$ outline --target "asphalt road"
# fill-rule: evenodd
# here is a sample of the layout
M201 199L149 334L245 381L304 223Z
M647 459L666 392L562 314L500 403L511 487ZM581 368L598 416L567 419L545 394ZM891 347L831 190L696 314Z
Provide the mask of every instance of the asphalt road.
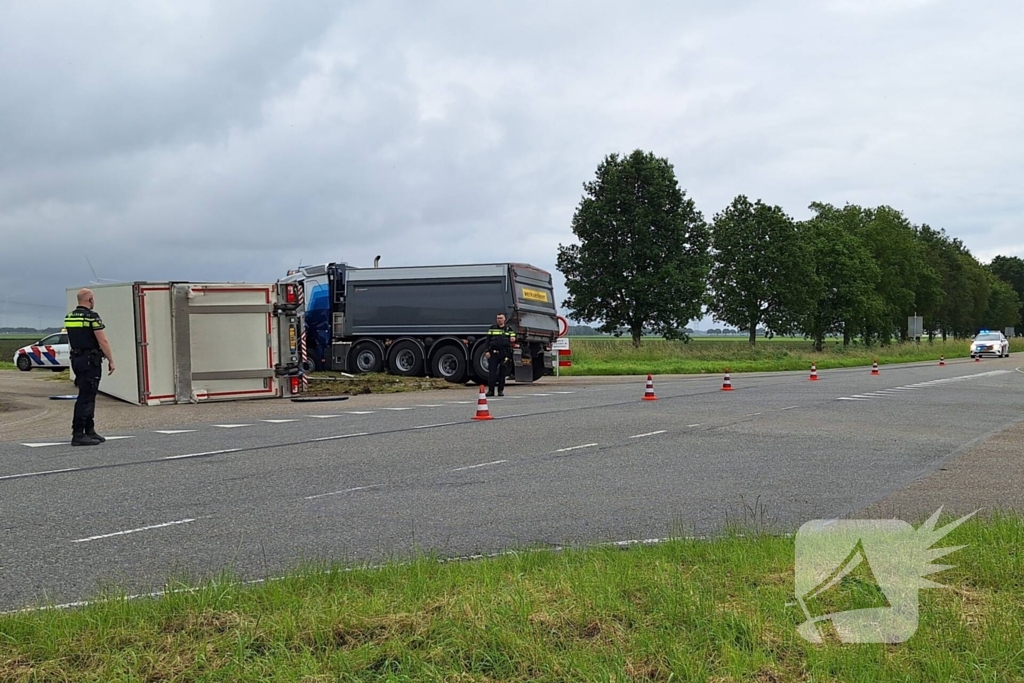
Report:
M100 447L76 448L43 440L0 443L0 610L87 599L111 583L133 594L162 589L168 577L207 578L229 568L244 579L274 576L303 561L380 562L427 550L449 555L495 552L515 547L574 544L712 533L734 520L789 532L810 519L849 515L942 466L949 458L1024 419L1024 376L1014 359L887 367L874 377L865 369L820 372L821 381L809 382L806 374L732 375L734 392L722 392L720 376L655 381L658 401L642 402L644 382L596 385L548 383L544 388L509 386L506 398L489 402L495 421L474 422L475 400L467 392L398 395L384 408L353 401L309 405L307 413L233 423L185 424L159 431L124 432Z

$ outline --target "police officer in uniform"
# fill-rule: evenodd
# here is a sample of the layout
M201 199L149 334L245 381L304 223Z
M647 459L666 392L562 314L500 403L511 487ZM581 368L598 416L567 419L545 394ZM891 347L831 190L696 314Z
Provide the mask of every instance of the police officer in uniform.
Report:
M71 363L79 393L74 409L72 446L101 444L106 440L95 432L94 423L95 402L102 374L102 361L104 357L108 360L108 371L113 374L115 367L112 352L104 331L105 327L100 317L94 310L94 293L85 287L77 293L78 307L68 314L64 324L67 331L70 349Z
M487 396L493 397L496 387L499 396L503 396L506 379L508 372L507 364L512 361L512 349L511 344L515 342L515 331L506 325L506 317L502 312L496 315L496 325L492 325L488 331L487 348L484 356L488 359L489 377Z

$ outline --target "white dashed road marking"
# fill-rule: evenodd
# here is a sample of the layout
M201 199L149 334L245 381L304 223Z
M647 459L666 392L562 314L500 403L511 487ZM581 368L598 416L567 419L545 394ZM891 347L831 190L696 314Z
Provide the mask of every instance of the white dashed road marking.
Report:
M357 433L324 437L316 438L309 440L315 442L327 441L334 440L343 439L361 436L365 436L369 433Z
M597 443L590 443L576 446L559 449L555 451L556 453L565 452L581 449L597 446Z
M143 531L151 530L190 523L196 521L194 518L175 521L122 531L80 539L72 540L71 543L79 543L126 535Z
M52 474L77 471L82 468L70 468L46 471L0 476L0 480L6 480Z
M656 431L635 435L628 437L632 439L652 436L666 433L668 430L659 430Z
M33 448L64 445L69 445L70 441L66 442L52 442L30 443L22 443L21 445Z
M305 497L305 500L311 500L324 497L365 490L378 488L382 485L369 485L367 486L361 486L333 492L326 493Z
M200 457L235 452L241 450L236 448L234 449L226 449L204 452L164 457L161 459L167 460L180 459Z
M214 427L230 429L233 428L237 428L253 426L252 424L215 424Z
M294 419L262 419L261 422L269 423L274 424L280 424L294 422L298 420Z
M460 471L472 469L500 464L507 462L507 460L500 460L484 463L468 466L458 468L454 468L454 469L450 471Z
M167 435L172 435L186 433L191 433L197 430L183 429L181 430L156 430L155 433Z

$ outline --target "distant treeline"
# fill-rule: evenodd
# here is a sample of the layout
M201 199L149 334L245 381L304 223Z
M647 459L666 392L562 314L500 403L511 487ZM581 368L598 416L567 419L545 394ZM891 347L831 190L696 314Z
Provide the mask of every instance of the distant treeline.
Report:
M962 241L926 224L915 224L893 207L836 206L817 202L810 204L812 218L795 221L780 207L740 195L708 222L679 186L669 161L638 150L626 158L611 154L599 165L595 180L584 184L585 194L573 218L572 229L580 243L559 247L558 263L570 295L564 303L568 316L582 323L601 321L600 331L608 333L626 329L637 345L646 332L685 339L692 334L684 325L707 315L747 334L752 345L763 329L766 336L803 335L821 345L826 337L838 336L848 345L855 339L868 344L907 340L909 317L923 317L923 336L969 338L982 329L1018 328L1024 313L1024 259L999 255L986 265L979 261Z
M0 327L0 335L18 335L43 336L55 333L60 332L61 328L55 328L51 327L40 330L41 329L26 327Z

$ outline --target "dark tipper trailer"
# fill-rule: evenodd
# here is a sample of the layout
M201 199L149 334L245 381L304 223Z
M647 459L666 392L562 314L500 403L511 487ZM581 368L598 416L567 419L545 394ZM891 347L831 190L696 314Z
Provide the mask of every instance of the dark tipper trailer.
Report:
M531 382L552 373L556 359L551 348L559 330L550 273L526 264L492 264L377 268L353 268L341 263L304 268L309 320L317 320L317 308L329 307L320 318L330 333L317 336L322 344L329 341L331 369L353 373L387 371L396 375L440 377L452 382L485 381L489 372L484 354L487 330L501 311L517 331L511 376L518 382ZM310 324L310 334L317 335L316 323Z

